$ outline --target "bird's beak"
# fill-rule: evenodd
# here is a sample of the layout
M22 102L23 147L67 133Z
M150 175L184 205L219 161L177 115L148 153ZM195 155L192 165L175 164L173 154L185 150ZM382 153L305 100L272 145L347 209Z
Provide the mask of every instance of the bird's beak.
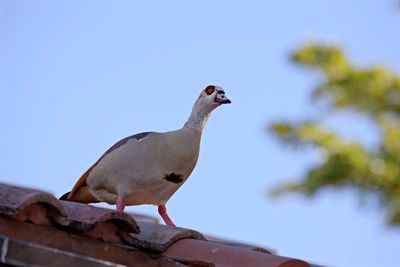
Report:
M231 100L226 97L222 98L220 98L216 97L215 100L215 102L222 104L230 104L231 102Z

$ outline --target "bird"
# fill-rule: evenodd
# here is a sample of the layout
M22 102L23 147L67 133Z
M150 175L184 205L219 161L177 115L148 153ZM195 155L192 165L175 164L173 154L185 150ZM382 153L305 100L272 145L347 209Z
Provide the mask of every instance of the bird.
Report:
M149 204L158 206L158 212L166 225L176 227L167 212L166 204L171 197L186 181L192 172L198 160L202 133L204 127L211 112L218 107L224 104L230 104L231 100L227 98L222 87L214 85L208 85L201 92L194 104L190 115L183 127L176 130L164 132L142 132L122 139L109 148L77 181L70 191L61 196L59 200L78 202L86 204L104 202L116 206L116 210L122 212L126 206Z

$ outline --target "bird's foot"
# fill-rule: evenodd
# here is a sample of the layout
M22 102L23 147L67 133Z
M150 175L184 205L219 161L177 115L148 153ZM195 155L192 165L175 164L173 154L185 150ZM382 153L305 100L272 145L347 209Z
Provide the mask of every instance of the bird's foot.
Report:
M116 204L117 211L122 211L120 212L124 211L125 205L123 198L118 197Z
M168 216L166 206L164 205L159 205L158 207L158 211L160 215L163 219L166 225L174 227L176 227L176 226L172 221L170 217Z

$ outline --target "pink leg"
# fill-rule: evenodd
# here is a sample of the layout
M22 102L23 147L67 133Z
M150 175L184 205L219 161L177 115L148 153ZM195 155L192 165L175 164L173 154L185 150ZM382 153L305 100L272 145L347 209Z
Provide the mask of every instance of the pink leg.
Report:
M116 204L117 211L122 211L120 212L124 211L125 206L124 201L122 197L118 197Z
M160 215L163 219L166 224L166 225L176 227L176 226L172 221L168 215L167 213L166 206L164 205L159 205L158 207L158 211Z

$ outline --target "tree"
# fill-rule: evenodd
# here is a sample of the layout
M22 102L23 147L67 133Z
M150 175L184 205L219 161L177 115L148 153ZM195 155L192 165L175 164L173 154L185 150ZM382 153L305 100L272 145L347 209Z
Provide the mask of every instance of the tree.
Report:
M279 122L269 125L269 129L282 143L297 147L310 146L316 149L321 149L325 155L323 162L315 166L298 182L290 182L282 184L271 191L272 195L277 195L288 192L298 192L308 196L312 196L324 188L353 188L360 192L372 195L378 198L387 212L388 223L395 225L400 225L400 78L383 66L376 66L368 68L360 68L350 63L340 48L332 46L313 44L308 44L291 55L291 61L318 71L322 76L322 82L312 91L312 100L317 101L323 101L328 103L328 115L333 114L343 109L368 116L376 125L380 132L380 144L372 149L360 143L349 141L322 126L323 119L307 120L300 122Z

